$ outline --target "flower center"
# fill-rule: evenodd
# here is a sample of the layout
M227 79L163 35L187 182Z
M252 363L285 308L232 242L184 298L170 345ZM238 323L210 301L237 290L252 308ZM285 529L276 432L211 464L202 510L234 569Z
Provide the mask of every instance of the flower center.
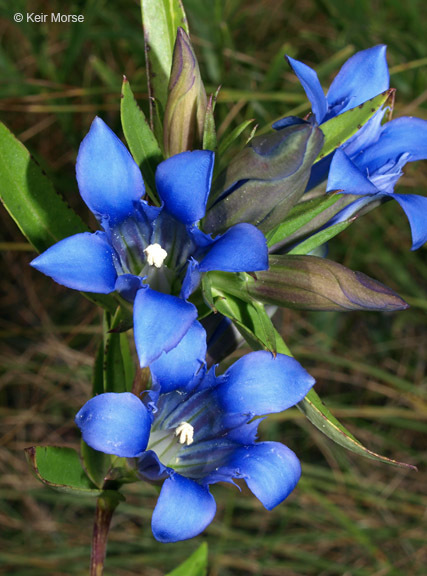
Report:
M179 443L182 444L191 445L193 442L194 429L192 425L187 422L181 422L175 430L175 434L178 438Z
M161 268L165 259L166 259L168 255L167 251L162 248L160 244L156 243L151 244L144 249L144 253L146 257L147 262L150 266L154 266L157 268Z

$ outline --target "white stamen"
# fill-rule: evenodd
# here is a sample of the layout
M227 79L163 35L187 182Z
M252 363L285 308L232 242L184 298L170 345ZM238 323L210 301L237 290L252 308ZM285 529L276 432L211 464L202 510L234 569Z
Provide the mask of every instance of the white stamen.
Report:
M159 243L155 243L148 246L144 251L147 261L150 266L154 266L157 268L161 268L162 265L168 254L167 254L166 250L163 249Z
M175 431L175 436L177 436L180 444L185 444L189 445L193 443L193 439L194 429L192 425L186 422L181 422Z

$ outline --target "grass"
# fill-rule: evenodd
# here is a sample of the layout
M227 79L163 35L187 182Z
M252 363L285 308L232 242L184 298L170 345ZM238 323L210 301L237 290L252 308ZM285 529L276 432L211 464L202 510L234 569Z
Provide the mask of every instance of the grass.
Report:
M331 243L329 257L381 280L404 296L412 307L403 313L306 313L283 311L277 321L292 351L318 381L317 390L333 411L364 444L389 457L418 465L419 473L382 465L352 455L328 441L293 409L262 423L262 438L284 441L301 457L304 473L298 488L286 503L269 513L244 489L242 495L233 487L215 486L218 510L215 522L197 540L166 546L155 542L148 527L157 492L147 484L129 485L126 502L117 508L110 536L106 574L160 576L185 559L203 539L209 542L210 576L333 576L423 576L427 559L424 528L426 469L426 283L425 248L411 253L408 225L398 206L391 202L364 217ZM29 473L22 450L27 446L40 443L78 446L79 437L72 418L90 394L91 368L100 333L100 313L78 294L59 287L27 266L32 257L15 226L3 210L0 242L2 262L0 380L0 574L22 576L83 574L87 571L94 501L56 493L40 485ZM426 4L418 0L344 3L333 0L274 1L270 0L184 0L204 79L211 90L223 84L217 108L220 135L251 117L261 126L285 114L306 114L309 109L302 89L282 58L285 52L315 66L325 87L350 54L377 43L387 43L393 85L398 89L395 115L410 114L427 119L425 39ZM78 147L94 115L99 114L119 133L120 76L125 73L145 110L144 51L137 0L70 2L67 11L86 15L84 25L41 25L12 22L12 13L64 11L62 2L30 2L0 3L0 117L29 148L70 204L86 218L90 218L78 195L73 169ZM427 171L421 163L408 169L399 191L424 193Z

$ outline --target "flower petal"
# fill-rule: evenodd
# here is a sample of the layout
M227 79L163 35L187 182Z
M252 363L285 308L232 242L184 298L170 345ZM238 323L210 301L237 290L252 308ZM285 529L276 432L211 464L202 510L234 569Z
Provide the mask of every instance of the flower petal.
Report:
M327 102L316 72L311 68L305 64L288 56L287 55L287 60L301 83L311 104L313 113L318 124L322 122L327 112Z
M141 367L149 365L164 352L168 352L177 345L197 318L197 310L195 306L177 297L152 290L145 286L137 292L134 305L134 333L136 346Z
M219 377L220 382L217 390L218 400L226 413L235 413L261 415L283 411L301 401L313 385L315 381L295 359L279 353L275 358L269 351L257 351L242 357L229 368L224 375Z
M363 195L366 194L376 194L379 192L377 188L369 179L350 159L342 150L338 149L333 156L329 172L327 187L327 192L338 190L342 193Z
M134 202L138 201L145 193L144 185L140 170L127 149L119 139L101 119L96 117L92 124L89 132L81 143L77 159L76 171L80 194L89 208L97 217L108 216L113 224L122 221L134 211Z
M143 453L147 445L150 433L151 423L151 415L143 403L134 395L130 393L106 393L94 397L85 404L75 417L75 422L82 432L83 440L94 449L108 454L112 454L122 457L135 457Z
M390 197L395 199L400 205L405 212L410 224L412 236L412 251L420 248L423 244L427 242L427 197L410 194L398 194L394 193Z
M300 462L294 453L287 447L277 442L264 442L249 446L245 446L235 451L228 466L238 469L240 477L244 478L249 488L252 492L269 511L284 500L294 489L300 479L301 471Z
M214 153L207 150L197 150L180 153L167 159L158 166L155 176L157 189L160 197L163 201L167 211L180 221L186 224L193 224L202 218L205 213L207 199L211 185L214 162Z
M358 52L345 63L331 85L326 97L330 108L334 113L333 115L340 114L359 105L389 88L389 75L386 57L386 45L379 45L374 47ZM331 109L336 108L335 112Z
M206 350L206 333L200 323L195 321L176 347L169 351L164 353L155 361L150 366L150 368L154 383L160 385L162 394L178 389L185 389L198 373L205 362Z
M198 262L193 258L191 258L188 264L185 276L181 288L180 297L184 299L188 299L189 297L199 285L201 278L201 274Z
M114 265L112 248L107 241L104 233L98 232L92 234L87 232L78 234L64 239L52 246L31 262L31 266L54 279L58 283L73 289L90 292L107 294L114 291L117 275Z
M216 512L216 504L214 499L207 488L200 485L191 479L183 477L178 474L174 474L164 482L159 498L152 517L152 529L154 537L161 542L175 542L192 538L201 533L212 521Z
M263 270L268 269L268 252L266 240L261 231L249 224L242 223L236 225L229 229L226 233L215 240L200 264L200 269L201 273L213 270L219 270L229 272L239 272Z
M427 121L417 118L407 117L403 117L391 121L385 124L377 142L365 150L357 160L358 164L360 159L364 166L368 167L371 173L382 167L390 161L397 161L402 154L408 154L406 161L414 161L423 159L427 159Z

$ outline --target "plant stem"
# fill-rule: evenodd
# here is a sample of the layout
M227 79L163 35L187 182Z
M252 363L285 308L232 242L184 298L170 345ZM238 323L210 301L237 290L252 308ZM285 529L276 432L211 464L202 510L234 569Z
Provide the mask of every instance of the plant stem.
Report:
M114 511L120 500L115 494L112 496L105 493L98 497L95 514L92 542L91 560L90 569L90 576L102 576L103 574L109 528Z

